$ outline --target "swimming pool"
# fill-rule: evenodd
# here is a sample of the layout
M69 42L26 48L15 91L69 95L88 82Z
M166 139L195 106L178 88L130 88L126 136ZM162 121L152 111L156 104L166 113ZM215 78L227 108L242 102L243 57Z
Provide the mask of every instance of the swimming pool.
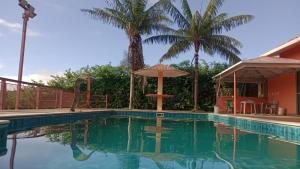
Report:
M165 113L163 117L156 117L156 113L138 112L105 112L101 113L85 113L73 115L69 115L11 118L9 126L0 126L0 169L7 169L11 168L18 169L145 169L229 169L233 168L244 169L284 169L289 168L293 169L300 168L300 140L297 134L300 129L296 127L238 119L206 114Z

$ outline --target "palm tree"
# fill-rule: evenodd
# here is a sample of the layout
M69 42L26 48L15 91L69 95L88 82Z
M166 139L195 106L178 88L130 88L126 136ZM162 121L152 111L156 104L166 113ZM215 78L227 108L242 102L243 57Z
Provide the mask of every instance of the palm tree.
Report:
M194 62L195 66L194 75L194 109L198 110L198 83L199 67L198 69L199 61L199 50L209 54L210 55L219 54L219 55L232 63L236 62L240 60L238 56L240 53L239 48L243 47L239 41L232 37L223 34L224 30L227 32L238 26L247 23L254 17L250 15L240 15L229 18L227 13L219 13L219 10L222 5L224 0L210 0L204 14L197 10L193 15L187 0L182 0L181 7L182 5L182 13L171 3L166 3L164 7L178 24L179 29L176 31L168 34L164 34L151 37L145 40L146 43L170 43L172 44L168 51L161 57L160 61L173 58L180 54L194 48Z
M165 33L171 30L168 26L171 22L169 18L165 15L165 11L161 8L164 0L160 0L156 3L149 7L148 0L111 0L106 2L109 7L102 9L97 8L89 9L82 9L82 11L91 15L95 19L99 19L105 23L109 24L117 28L124 30L129 39L128 58L129 63L131 69L130 92L129 107L131 110L133 100L134 80L134 76L132 72L144 67L144 63L142 43L142 35L150 35L154 33Z

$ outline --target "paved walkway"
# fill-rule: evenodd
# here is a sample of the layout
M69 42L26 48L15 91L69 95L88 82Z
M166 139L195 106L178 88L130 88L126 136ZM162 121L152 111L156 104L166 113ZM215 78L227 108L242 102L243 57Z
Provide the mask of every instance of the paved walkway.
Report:
M67 108L65 109L37 109L19 110L12 110L0 111L0 118L13 117L30 116L50 115L65 114L70 114L86 112L94 112L105 111L109 111L106 109L78 109L74 112L71 112L69 108L68 110Z
M280 121L291 122L295 122L300 123L300 116L282 116L266 115L237 115L240 117L248 117L260 119L275 120Z

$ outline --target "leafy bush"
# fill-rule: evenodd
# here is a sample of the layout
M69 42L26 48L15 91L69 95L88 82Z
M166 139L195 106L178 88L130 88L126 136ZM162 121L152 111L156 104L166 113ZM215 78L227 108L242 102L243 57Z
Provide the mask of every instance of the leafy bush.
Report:
M110 65L104 65L100 66L98 65L91 67L84 67L77 71L67 70L63 76L53 76L53 80L49 81L48 85L55 87L61 87L67 89L72 89L73 86L76 79L86 74L90 74L94 79L91 84L91 93L97 95L103 95L107 94L109 97L109 108L124 108L128 107L129 97L129 90L130 76L128 68L121 66L114 67ZM189 61L185 61L178 64L173 64L172 66L190 73L188 76L175 78L164 78L164 93L167 94L174 95L174 97L165 100L164 105L164 109L175 110L191 110L193 107L193 65L191 65ZM222 63L213 63L209 64L203 61L200 67L199 82L199 86L200 96L199 105L202 110L209 111L211 110L215 102L215 94L214 81L212 77L227 68L229 65ZM144 96L150 93L156 93L157 79L155 78L147 78L147 84L143 90L143 77L138 77L135 81L135 88L134 107L140 109L156 109L156 103L155 99Z

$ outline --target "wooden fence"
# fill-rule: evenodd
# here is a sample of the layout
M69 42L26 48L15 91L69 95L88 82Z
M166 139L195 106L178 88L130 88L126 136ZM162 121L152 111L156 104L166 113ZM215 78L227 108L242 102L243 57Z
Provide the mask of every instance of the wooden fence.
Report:
M65 90L37 84L26 82L9 79L0 77L0 110L12 110L16 109L16 99L17 87L20 82L21 85L20 97L18 109L47 109L66 108L70 108L74 97L74 92L69 90ZM86 108L99 108L101 103L105 105L102 107L108 108L108 100L107 96L102 96L92 95L91 97L86 97L86 94L83 93L81 99L81 104L78 106L83 107L90 105ZM87 98L91 98L88 101Z

